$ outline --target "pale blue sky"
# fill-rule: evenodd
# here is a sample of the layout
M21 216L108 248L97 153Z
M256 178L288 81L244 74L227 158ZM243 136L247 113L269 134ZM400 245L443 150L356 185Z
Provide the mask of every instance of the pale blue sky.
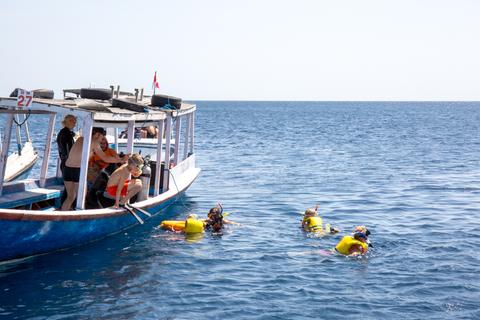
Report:
M143 86L150 91L153 72L157 70L162 92L187 99L238 100L480 100L480 0L423 0L375 1L371 0L253 1L180 0L160 1L83 0L79 1L27 0L1 0L0 5L0 95L7 95L15 86L28 89L51 88L59 95L62 88L88 87L92 82L98 88L120 83L122 89L130 90Z

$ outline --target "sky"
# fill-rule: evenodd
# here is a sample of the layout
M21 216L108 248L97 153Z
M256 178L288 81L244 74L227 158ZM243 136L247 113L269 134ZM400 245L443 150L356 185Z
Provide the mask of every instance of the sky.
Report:
M57 98L64 88L120 86L123 91L141 87L151 94L153 75L156 70L161 93L177 96L187 100L300 100L329 101L440 101L445 100L480 101L480 1L474 0L328 0L240 0L138 0L134 1L108 0L55 1L51 0L0 0L0 96L8 95L16 86L26 89L46 88L55 90Z

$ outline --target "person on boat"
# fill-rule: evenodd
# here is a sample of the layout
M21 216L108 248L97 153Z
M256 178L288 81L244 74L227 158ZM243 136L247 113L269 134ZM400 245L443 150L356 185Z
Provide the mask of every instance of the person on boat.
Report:
M147 127L138 128L140 127L135 127L134 130L134 137L135 139L139 139L146 138L147 136L147 131L144 129ZM127 139L128 137L128 132L126 129L119 134L119 138L122 139Z
M341 254L348 256L352 256L365 255L368 251L368 249L371 245L367 237L372 233L364 226L359 226L354 229L353 234L344 236L335 247L335 251Z
M141 175L144 162L142 158L139 154L133 154L128 160L128 161L113 172L108 181L106 190L109 195L115 199L114 209L124 205L135 195L142 190L142 183L140 179L135 179L129 180L130 176L137 177Z
M65 164L68 158L69 153L74 143L74 138L75 134L72 130L76 125L77 120L74 115L69 114L64 117L62 122L63 128L59 132L56 140L58 148L59 155L60 161L60 168L63 176L64 176Z
M158 136L158 131L157 127L153 126L148 126L144 128L146 132L146 138L157 138Z
M84 137L79 137L73 145L69 153L65 168L64 179L65 189L67 193L67 197L63 203L61 209L63 211L70 210L72 205L75 200L78 191L80 171L83 148ZM91 155L94 153L98 155L103 161L110 163L116 163L128 160L128 154L123 158L119 157L118 155L114 157L105 155L100 146L100 143L106 133L104 129L99 127L94 127L92 130L92 136L90 150Z
M87 181L92 184L95 180L102 169L104 169L110 165L111 163L106 162L99 157L94 151L89 160L88 170L87 177ZM118 156L117 152L113 149L109 147L108 139L104 136L100 143L100 146L105 155L112 157Z
M323 234L337 234L340 230L336 228L332 227L327 223L324 230L323 226L323 222L322 218L318 214L318 205L314 208L309 208L305 210L304 216L301 222L301 225L304 231L309 232L325 235Z

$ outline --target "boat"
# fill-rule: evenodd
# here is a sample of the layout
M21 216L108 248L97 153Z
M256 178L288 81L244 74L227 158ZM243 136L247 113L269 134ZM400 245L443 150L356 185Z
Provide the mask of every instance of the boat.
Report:
M21 122L17 116L14 120L16 127L17 152L16 151L8 155L6 164L5 177L4 179L6 182L27 177L29 173L37 161L38 159L38 155L33 146L29 133L27 118L24 118ZM26 141L22 143L22 136L21 134L22 128L26 137ZM2 142L2 138L0 135L0 152L1 152L3 143Z
M12 260L74 247L104 238L143 223L154 216L163 214L166 208L180 198L200 174L200 169L196 167L196 159L194 149L194 130L196 106L182 101L176 108L166 108L159 103L159 95L143 96L143 90L135 90L135 94L120 92L119 87L110 86L110 89L65 89L63 99L34 98L29 91L19 90L17 97L0 97L0 113L6 114L7 118L0 162L0 227L2 234L0 241L0 261ZM135 126L155 125L164 133L164 139L158 139L155 150L155 160L150 160L151 176L145 185L150 187L135 202L117 209L111 206L113 202L103 196L102 190L87 190L87 168L93 127L113 128L119 130L126 130L128 134L126 149L131 154L135 147L134 134ZM53 176L48 176L49 161L55 128L56 116L67 113L74 115L83 120L82 130L84 138L78 193L74 211L59 211L61 194L64 187L59 168ZM40 172L38 179L27 179L5 182L6 164L6 153L9 147L12 126L15 116L23 114L38 114L47 118L48 126ZM96 198L96 206L89 206L89 197Z
M14 152L8 156L5 174L5 180L6 182L27 177L29 173L37 161L38 159L38 154L35 150L33 146L32 142L25 142L19 151Z
M34 148L30 136L30 132L28 128L28 117L23 117L22 121L17 115L13 120L16 127L15 134L16 132L17 148L18 150L8 155L7 162L7 166L5 170L5 181L11 181L17 179L26 178L38 159L38 152ZM2 150L3 140L0 134L0 153ZM22 139L22 130L26 139L24 143Z

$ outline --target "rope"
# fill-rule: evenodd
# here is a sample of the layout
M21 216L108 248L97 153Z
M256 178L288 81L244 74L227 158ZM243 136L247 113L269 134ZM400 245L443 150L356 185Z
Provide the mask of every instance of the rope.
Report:
M17 122L16 117L13 118L14 123L19 127L20 127L27 121L31 114L31 110L29 109L28 108L28 112L24 119L22 123Z
M168 104L166 104L162 107L160 109L172 110L176 110L176 108L170 104L169 98L167 103Z
M176 183L175 177L174 176L171 172L169 168L168 170L169 174L172 178L174 183L177 190L177 193L180 193L180 191ZM184 196L183 195L180 199L181 204L185 209L189 209L186 205L184 200Z

